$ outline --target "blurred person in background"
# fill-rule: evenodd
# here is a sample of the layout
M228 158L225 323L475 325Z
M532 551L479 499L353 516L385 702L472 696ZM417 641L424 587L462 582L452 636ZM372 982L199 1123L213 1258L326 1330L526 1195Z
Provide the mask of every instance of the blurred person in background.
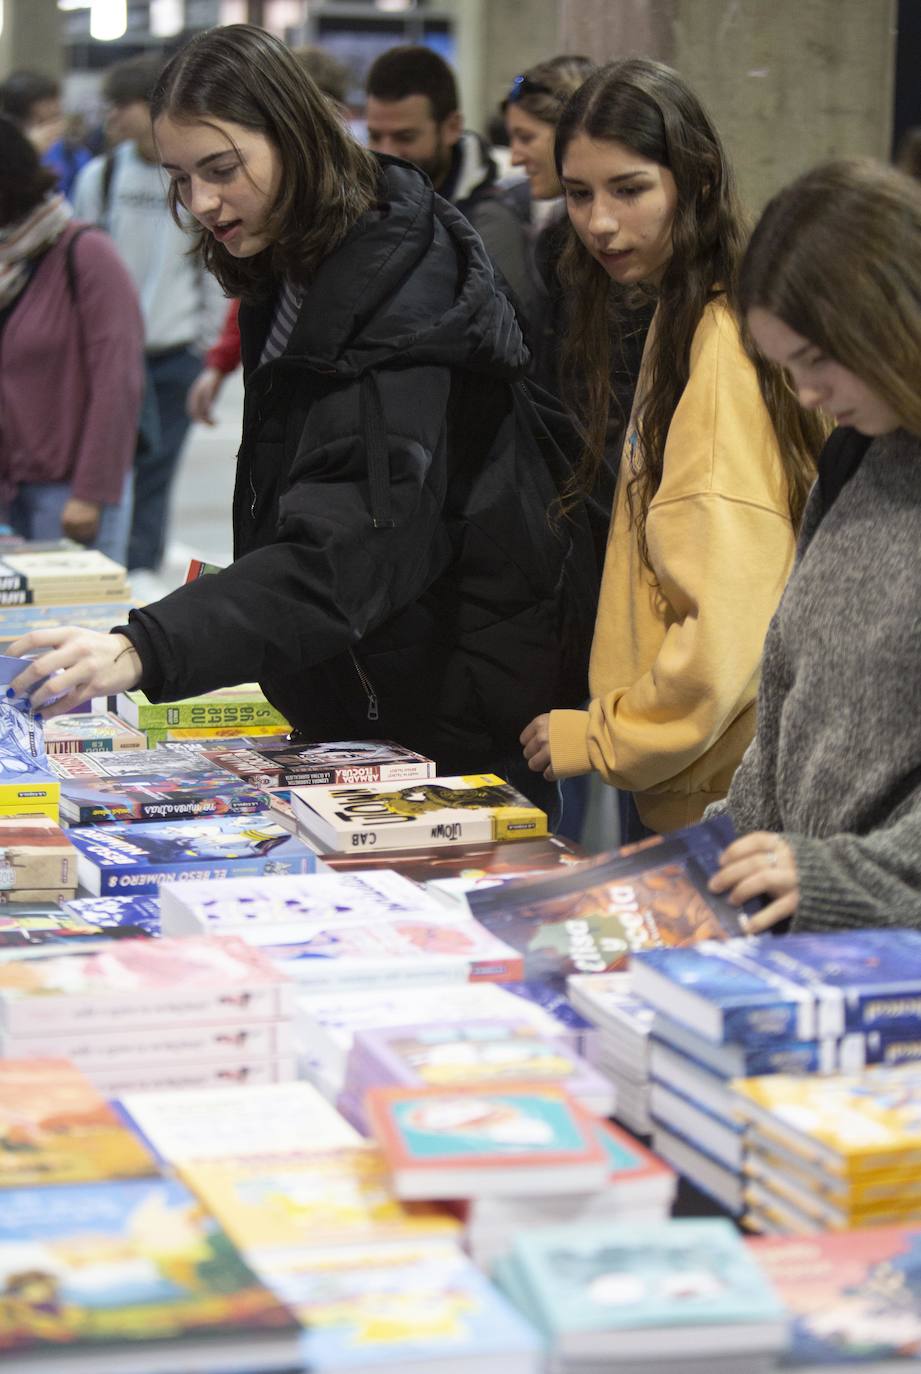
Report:
M589 490L603 458L612 397L610 359L620 321L611 299L626 288L643 288L658 301L646 342L615 495L590 664L591 703L587 711L556 710L534 719L521 736L528 765L549 779L594 771L621 792L621 835L623 843L699 821L707 804L722 798L754 733L756 694L763 639L793 563L795 539L826 427L798 407L778 368L749 358L735 312L738 269L746 241L745 225L720 137L702 105L677 73L658 63L634 58L602 67L570 98L556 129L556 158L571 227L559 268L573 305L562 365L586 444L576 489Z
M62 110L60 87L57 81L41 73L25 70L18 70L10 74L0 86L0 111L18 124L36 148L44 164L56 174L59 189L70 199L76 177L92 156L86 145L86 130L81 115L67 117Z
M54 191L54 174L40 164L35 146L11 120L0 116L0 490L8 524L25 538L49 540L67 536L124 564L131 510L131 470L143 384L143 328L134 285L107 235L77 221L63 195Z
M905 174L921 181L921 126L912 126L905 131L900 140L894 161L897 168Z
M515 208L505 201L498 183L500 174L484 140L475 131L465 130L454 74L446 61L426 46L405 45L386 50L372 64L366 80L368 146L373 150L411 161L427 175L438 193L457 207L479 233L490 257L510 287L517 305L526 313L531 306L532 283L525 226Z
M213 408L226 379L241 363L241 346L238 320L239 302L234 299L228 308L219 337L205 355L204 367L188 391L186 402L187 414L191 420L211 426L216 424ZM293 49L294 55L322 93L345 120L348 112L346 104L349 86L349 74L347 68L334 57L318 46L303 45Z
M201 368L202 350L214 341L227 307L220 287L194 256L189 255L187 237L171 215L166 202L166 180L159 166L150 123L150 95L163 59L145 56L118 63L105 72L102 91L108 107L107 130L112 147L109 153L92 161L79 175L73 196L77 215L107 229L137 288L144 320L147 386L135 461L134 504L127 559L137 595L144 597L150 588L144 584L160 567L165 548L170 494L189 422L185 395Z

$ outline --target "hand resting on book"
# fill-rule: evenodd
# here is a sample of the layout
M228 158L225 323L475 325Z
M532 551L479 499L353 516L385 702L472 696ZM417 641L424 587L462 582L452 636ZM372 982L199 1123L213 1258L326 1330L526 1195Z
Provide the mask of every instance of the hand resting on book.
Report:
M28 696L35 713L40 711L48 718L72 711L82 702L95 696L102 696L130 690L138 685L141 677L141 664L135 649L125 636L71 627L55 627L30 632L9 647L9 655L22 656L36 654L29 665L10 685L7 696Z
M752 898L763 897L767 900L764 908L745 922L747 933L757 934L794 915L799 903L799 878L793 850L778 834L759 831L744 836L730 844L720 857L721 869L709 880L708 887L714 893L728 893L728 900L737 907Z

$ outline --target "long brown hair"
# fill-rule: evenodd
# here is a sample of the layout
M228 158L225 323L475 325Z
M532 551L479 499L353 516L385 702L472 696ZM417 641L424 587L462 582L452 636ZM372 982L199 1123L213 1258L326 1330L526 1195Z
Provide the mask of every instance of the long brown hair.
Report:
M854 374L892 407L907 430L921 434L921 184L908 176L871 160L841 160L818 167L802 176L770 200L754 232L739 272L739 307L744 313L757 306L770 312Z
M542 122L556 126L565 104L595 69L595 64L584 55L562 54L538 63L516 77L507 97L501 103L500 108L504 114L509 105L513 105Z
M659 286L656 328L647 355L641 413L638 417L639 462L628 488L629 505L644 562L651 568L646 539L647 512L662 480L666 439L676 407L689 378L691 342L707 304L722 295L734 306L738 268L745 244L747 227L737 198L733 174L715 128L699 100L675 71L651 60L629 58L598 69L569 101L557 126L555 154L559 174L571 139L584 132L592 140L615 140L671 171L678 193L672 228L672 253ZM621 352L620 333L627 303L641 292L626 293L609 278L571 229L558 268L562 282L572 293L571 325L563 348L561 369L564 391L580 425L585 450L573 484L573 493L590 490L602 462L611 402L611 363ZM815 471L815 459L825 433L820 420L799 410L777 370L761 360L756 364L764 398L779 442L793 522L798 523Z
M232 25L209 30L193 38L164 68L151 95L151 120L166 116L178 122L228 121L264 135L275 147L281 157L282 173L278 195L268 211L266 230L271 246L253 257L236 259L206 229L196 229L196 248L208 270L212 272L228 294L253 300L270 292L273 280L283 275L305 285L319 265L377 199L378 169L374 157L357 143L292 52L270 33L251 25ZM170 187L169 200L174 219L186 226L175 186Z

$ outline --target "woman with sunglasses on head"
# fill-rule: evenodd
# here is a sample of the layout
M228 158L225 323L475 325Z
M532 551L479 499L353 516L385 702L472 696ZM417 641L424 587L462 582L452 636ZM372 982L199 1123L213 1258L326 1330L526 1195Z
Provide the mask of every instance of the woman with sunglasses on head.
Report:
M819 460L819 477L806 508L794 570L766 639L756 735L722 804L743 836L728 848L711 886L737 904L753 896L767 899L749 929L761 931L791 917L794 930L826 930L875 925L921 927L921 620L921 185L892 169L871 162L844 161L811 170L774 198L764 212L741 267L739 301L760 354L786 370L804 407L827 411L838 422Z
M231 296L239 297L246 397L233 512L235 559L230 566L131 613L130 623L108 636L75 629L40 630L12 646L11 653L39 653L15 684L39 707L54 693L53 715L91 696L140 686L154 701L167 701L239 682L255 681L298 730L312 740L392 738L435 759L442 773L504 772L509 759L522 767L517 738L534 695L549 703L569 668L558 640L563 561L581 556L570 531L553 531L543 517L555 480L535 441L526 471L513 418L527 401L514 386L527 357L510 302L500 290L479 236L415 166L362 149L287 47L260 28L237 24L199 34L161 72L150 102L154 136L174 210L196 220L196 251ZM35 684L56 671L53 686Z
M564 110L556 134L556 159L572 229L561 263L562 279L572 293L572 320L564 351L564 377L577 401L586 446L580 486L587 487L602 460L611 399L609 360L618 319L611 301L624 289L642 290L656 300L619 473L592 650L588 711L556 710L536 718L521 735L528 766L550 779L597 770L605 781L632 795L622 810L622 839L668 831L699 820L707 804L723 797L754 731L756 690L763 637L792 565L796 529L814 471L822 426L803 415L773 366L755 366L746 354L732 308L745 233L728 163L716 131L698 100L676 73L654 62L637 59L610 64L588 79Z

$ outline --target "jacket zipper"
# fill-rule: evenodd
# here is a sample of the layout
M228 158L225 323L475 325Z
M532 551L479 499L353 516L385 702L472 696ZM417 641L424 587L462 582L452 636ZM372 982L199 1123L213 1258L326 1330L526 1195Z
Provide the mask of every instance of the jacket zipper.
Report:
M367 720L376 722L379 718L379 707L378 698L372 683L361 666L354 651L348 651L368 701Z

